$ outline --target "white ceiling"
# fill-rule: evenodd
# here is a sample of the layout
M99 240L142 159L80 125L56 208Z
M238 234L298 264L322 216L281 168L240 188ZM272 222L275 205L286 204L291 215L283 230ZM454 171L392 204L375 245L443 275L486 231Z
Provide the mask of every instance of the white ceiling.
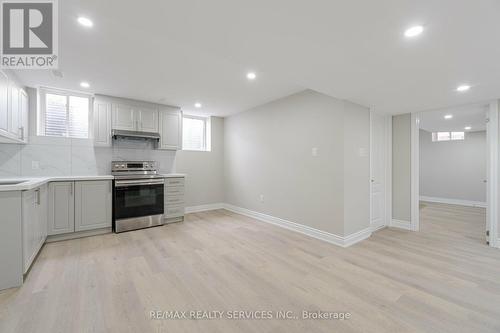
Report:
M93 92L139 99L181 106L185 111L194 111L193 105L197 100L203 104L202 112L224 117L307 88L313 89L338 98L350 100L386 113L403 113L478 102L500 97L500 0L459 1L453 0L312 0L308 1L278 0L269 1L199 0L167 1L79 0L59 0L60 32L60 68L64 74L64 79L56 78L49 71L17 70L18 77L27 85L43 85L80 90L79 81L89 81ZM415 24L425 25L425 32L417 38L405 39L403 30ZM78 15L84 15L94 20L94 27L88 30L75 23ZM467 93L457 93L454 88L461 83L469 83L474 87ZM258 78L251 83L245 79L248 70L256 71Z
M486 113L488 109L488 105L482 104L475 104L473 105L469 105L443 109L432 111L422 112L420 116L420 128L430 132L449 131L464 131L465 126L470 126L472 131L482 131L486 130ZM445 119L444 115L452 115L452 119Z

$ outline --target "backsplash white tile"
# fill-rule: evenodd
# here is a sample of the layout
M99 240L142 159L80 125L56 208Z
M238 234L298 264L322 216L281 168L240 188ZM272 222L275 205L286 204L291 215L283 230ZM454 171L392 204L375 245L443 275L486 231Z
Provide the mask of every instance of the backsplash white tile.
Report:
M24 176L34 177L47 176L92 175L110 175L111 161L116 160L148 160L157 161L159 172L164 173L175 172L175 151L156 150L152 143L146 141L124 140L115 141L113 147L94 147L91 140L85 140L58 138L30 137L30 144L25 145L9 144L0 144L0 178L8 178Z
M15 177L21 175L21 145L11 144L0 144L0 177L6 178L7 177Z

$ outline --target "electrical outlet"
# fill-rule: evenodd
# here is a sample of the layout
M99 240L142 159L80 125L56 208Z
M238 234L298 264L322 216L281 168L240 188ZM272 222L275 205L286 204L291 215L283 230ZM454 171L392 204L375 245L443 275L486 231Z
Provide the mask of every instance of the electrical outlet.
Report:
M39 161L32 161L32 168L33 170L37 170L40 169Z
M259 198L260 202L264 202L264 196L262 193Z
M311 153L313 157L317 157L318 155L318 149L317 147L313 147L311 151Z

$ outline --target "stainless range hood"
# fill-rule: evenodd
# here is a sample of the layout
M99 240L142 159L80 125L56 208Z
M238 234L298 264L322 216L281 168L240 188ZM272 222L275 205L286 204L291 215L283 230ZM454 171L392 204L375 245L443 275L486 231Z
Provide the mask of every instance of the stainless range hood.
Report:
M137 139L150 140L159 141L160 139L160 135L159 133L147 132L136 131L122 130L112 130L112 138L115 139L122 138Z

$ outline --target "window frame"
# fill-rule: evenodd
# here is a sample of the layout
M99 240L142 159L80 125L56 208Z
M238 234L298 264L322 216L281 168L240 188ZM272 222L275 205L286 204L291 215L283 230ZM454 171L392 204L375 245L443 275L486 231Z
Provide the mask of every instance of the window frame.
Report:
M203 145L202 149L191 149L185 148L184 141L184 134L181 135L181 150L185 151L202 152L207 152L211 151L211 145L210 138L211 132L210 128L211 124L209 116L200 116L196 115L182 114L182 133L184 133L184 118L199 120L203 121Z
M77 139L84 140L89 140L93 138L93 98L93 94L69 90L45 87L40 87L38 90L38 108L39 112L37 114L37 127L36 136L55 138ZM88 134L87 138L81 138L69 136L58 136L46 135L45 121L46 121L46 94L51 94L65 96L67 100L67 119L69 119L69 97L72 96L76 97L87 98L89 102L88 117ZM66 131L68 134L68 128L69 124L67 121L66 126Z
M466 132L464 131L439 131L435 132L431 132L431 138L432 142L442 142L459 141L463 141L465 140ZM439 140L439 133L447 133L448 135L447 139ZM453 133L461 133L463 134L463 138L453 138Z

